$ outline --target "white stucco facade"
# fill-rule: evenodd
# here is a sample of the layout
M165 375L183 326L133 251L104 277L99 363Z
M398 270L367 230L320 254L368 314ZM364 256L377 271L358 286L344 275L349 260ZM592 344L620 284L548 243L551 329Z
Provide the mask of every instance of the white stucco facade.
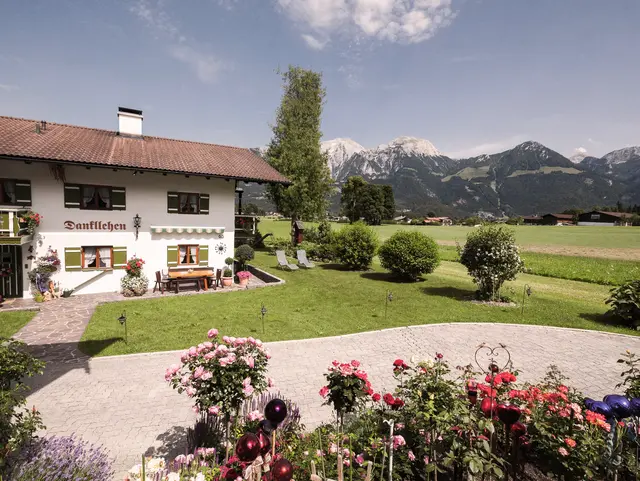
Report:
M22 247L24 297L31 296L27 274L33 267L33 258L46 254L49 247L58 251L62 264L52 280L60 283L62 288L74 288L101 274L95 281L88 283L74 294L83 294L120 291L120 280L127 272L122 269L107 269L104 274L95 270L67 270L65 264L65 248L80 248L86 246L125 246L127 259L135 255L145 260L144 271L153 287L156 271L167 270L167 250L169 246L184 245L208 246L208 267L223 268L225 257L234 256L234 220L235 188L234 181L214 178L145 172L134 175L132 171L107 168L65 166L64 171L67 183L120 187L126 189L126 208L122 210L90 210L64 207L64 183L54 179L48 164L35 162L30 164L12 160L0 160L0 178L28 179L31 183L32 210L44 216L33 240L34 252L28 252L29 244ZM205 194L209 194L209 214L189 214L169 213L167 197L171 191ZM224 229L224 233L153 233L150 226L209 228ZM137 240L133 223L136 213L142 219ZM68 229L69 222L81 225L94 223L92 228ZM108 231L108 222L123 225L124 229Z

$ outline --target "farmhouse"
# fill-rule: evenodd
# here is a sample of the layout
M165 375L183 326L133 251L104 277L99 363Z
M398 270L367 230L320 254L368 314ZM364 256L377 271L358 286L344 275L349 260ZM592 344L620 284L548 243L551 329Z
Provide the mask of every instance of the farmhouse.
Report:
M622 225L624 226L631 225L632 214L628 213L597 211L586 212L578 216L578 226L611 226Z
M142 132L143 111L121 108L118 112L119 130L112 131L0 116L0 294L6 297L29 297L30 284L28 274L37 258L52 250L58 253L62 264L52 279L64 288L76 289L79 294L118 291L128 258L136 255L146 260L145 271L150 279L155 272L177 266L200 266L223 267L225 258L234 254L234 209L237 181L288 184L287 179L248 149L146 136ZM42 216L39 227L31 234L20 221L25 211L32 211Z
M543 218L539 216L533 215L535 216L524 216L523 219L523 223L526 225L541 225L543 221Z
M452 220L448 217L426 217L423 221L423 223L427 225L439 223L446 226L448 225L452 225L453 224Z
M541 223L543 225L568 225L574 223L574 216L571 214L550 214L543 215Z

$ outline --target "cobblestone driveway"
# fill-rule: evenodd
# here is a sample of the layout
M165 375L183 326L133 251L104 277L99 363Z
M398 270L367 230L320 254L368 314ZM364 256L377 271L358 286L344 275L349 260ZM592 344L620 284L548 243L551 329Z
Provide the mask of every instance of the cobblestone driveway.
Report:
M442 324L394 329L332 338L272 343L267 345L273 356L270 365L270 375L275 378L279 391L299 403L305 424L312 425L329 418L329 410L322 406L318 391L323 384L323 371L334 358L343 360L360 359L376 390L393 387L390 365L397 358L431 358L435 352L442 352L453 366L471 363L477 345L485 341L495 346L500 342L509 345L515 367L521 370L521 380L534 380L541 377L549 364L554 363L571 379L571 384L594 397L599 397L613 390L619 379L619 366L615 362L626 348L640 353L640 338L593 332L533 326L490 324ZM163 380L164 369L178 359L180 353L166 352L92 359L80 358L70 362L53 362L35 386L28 402L40 408L49 434L77 434L93 442L104 444L114 456L119 480L141 454L173 454L182 450L186 429L195 419L186 396L177 395Z

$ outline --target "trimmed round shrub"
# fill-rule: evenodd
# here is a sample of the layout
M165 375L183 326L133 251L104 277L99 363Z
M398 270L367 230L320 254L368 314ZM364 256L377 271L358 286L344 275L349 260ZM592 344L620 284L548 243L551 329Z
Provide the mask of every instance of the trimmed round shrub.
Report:
M608 313L617 321L635 327L640 326L640 280L635 280L626 283L610 291L610 297L605 303L611 307Z
M382 267L390 271L397 276L403 278L411 280L416 280L424 274L431 274L439 264L439 253L437 244L431 237L423 233L416 231L398 231L383 243L379 251L379 256Z
M141 272L139 276L127 275L121 279L122 294L126 297L143 296L147 291L149 282L147 277Z
M254 258L254 249L250 246L244 243L235 249L235 257L242 267L246 267L246 263Z
M513 231L502 226L489 225L481 227L469 233L465 244L460 253L460 262L465 266L475 282L478 286L478 294L480 298L495 301L500 300L500 289L505 281L514 280L517 274L523 270L524 265L519 255L519 251L515 241L515 236Z
M374 256L376 255L379 243L377 235L373 229L360 221L351 225L346 226L334 234L334 242L335 256L340 263L350 269L357 270L363 270L370 267Z

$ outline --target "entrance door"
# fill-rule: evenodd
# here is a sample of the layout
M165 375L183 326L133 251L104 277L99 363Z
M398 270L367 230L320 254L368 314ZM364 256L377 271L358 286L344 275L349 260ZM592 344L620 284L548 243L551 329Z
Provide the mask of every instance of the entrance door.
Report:
M17 245L0 245L0 294L5 298L14 298L23 296L22 274L22 255L21 246Z

